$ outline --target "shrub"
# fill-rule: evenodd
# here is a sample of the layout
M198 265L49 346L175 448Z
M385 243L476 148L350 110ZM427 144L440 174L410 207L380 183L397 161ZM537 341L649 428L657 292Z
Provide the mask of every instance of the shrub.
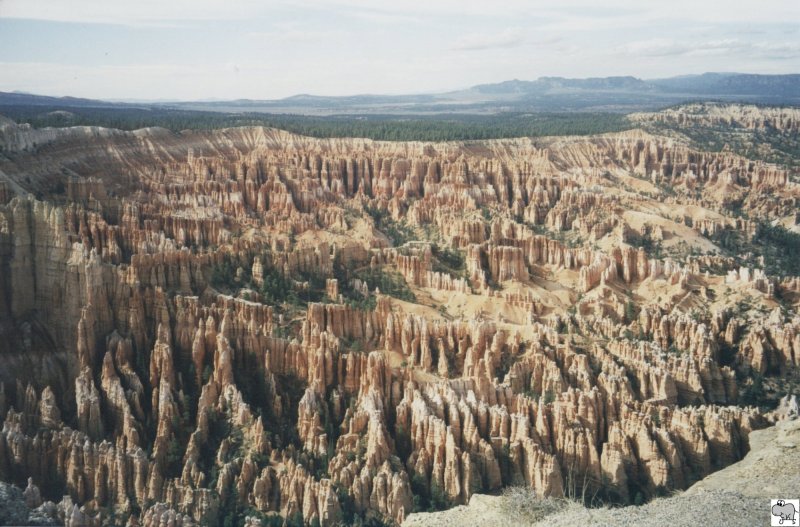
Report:
M740 394L740 403L745 405L760 406L765 403L765 396L766 392L764 384L763 376L754 372L751 382L747 384Z
M210 278L210 284L215 288L224 291L231 291L237 288L239 285L236 280L236 272L237 268L227 256L222 262L212 267Z
M625 306L625 319L627 323L633 322L636 318L637 310L636 312L636 307L633 301L629 300Z
M272 268L268 268L264 270L263 283L260 292L265 303L283 303L289 298L293 287L292 281L288 279L276 269Z
M434 271L456 274L463 272L466 268L464 255L459 250L446 247L441 249L438 245L433 245L432 250L433 254L436 259L433 266Z
M429 488L425 477L419 474L414 474L411 479L411 486L414 502L414 512L433 512L446 509L448 506L448 501L442 489L436 484L432 482Z
M800 275L800 234L788 230L781 225L773 225L765 222L758 225L754 241L763 247L762 253L764 258L766 273L782 276L791 275Z
M559 499L548 497L539 497L534 489L527 487L506 487L503 491L502 509L507 516L519 520L523 523L532 525L543 520L549 516L560 512L567 506L568 501L564 499Z
M355 308L370 311L376 308L376 299L373 293L377 287L381 294L391 296L409 302L416 302L416 297L409 287L405 280L399 273L382 268L374 268L368 267L356 270L349 269L338 257L334 262L334 275L339 282L339 289L345 303ZM352 284L354 279L358 279L365 283L370 293L365 299L361 292L355 290Z
M367 206L364 211L371 216L374 221L376 228L385 234L390 240L393 246L398 246L414 239L413 233L409 227L402 223L395 221L387 210Z

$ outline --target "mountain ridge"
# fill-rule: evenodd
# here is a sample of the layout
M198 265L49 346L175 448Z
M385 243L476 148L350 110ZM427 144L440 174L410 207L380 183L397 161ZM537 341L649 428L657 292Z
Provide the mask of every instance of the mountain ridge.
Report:
M365 114L394 113L399 114L454 113L498 113L508 111L630 111L659 108L699 99L708 99L778 105L800 105L800 93L796 88L800 83L800 74L767 75L743 73L709 73L648 80L630 76L575 78L544 76L531 80L512 79L495 83L478 84L465 89L429 94L365 94L330 96L302 93L279 99L236 98L224 100L115 102L104 100L70 97L56 97L23 93L0 92L0 106L20 105L66 107L172 108L236 113L245 112L324 114L360 113Z

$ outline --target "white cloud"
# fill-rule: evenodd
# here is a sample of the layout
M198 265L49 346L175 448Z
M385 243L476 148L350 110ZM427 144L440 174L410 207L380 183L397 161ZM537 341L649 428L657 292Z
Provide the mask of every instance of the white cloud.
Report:
M546 75L576 77L618 75L632 75L649 78L708 71L750 71L756 73L785 73L800 70L800 0L725 1L672 0L668 2L604 0L601 8L595 0L481 0L4 0L0 2L0 89L105 98L275 98L298 93L341 95L356 93L416 93L450 89L514 78L532 79ZM151 28L142 42L143 32L126 27L66 26L15 21L10 18L113 24Z
M617 51L627 55L648 57L693 56L745 55L757 58L791 58L800 57L800 44L792 43L757 42L745 41L738 39L720 39L700 41L696 41L657 38L632 42L619 47Z
M294 27L285 27L267 31L257 31L246 33L245 37L256 42L261 41L272 42L270 41L291 42L319 42L324 43L347 36L349 33L345 31L336 29L324 30L303 29Z
M561 0L557 3L547 0L433 0L215 0L0 0L0 17L77 22L128 24L132 25L187 20L244 20L261 18L278 10L299 12L318 11L333 13L354 13L359 16L387 22L434 17L476 17L495 18L528 16L555 17L561 21L553 28L619 27L620 22L684 18L699 24L706 22L716 24L736 22L750 24L781 21L797 23L800 19L800 3L795 0L763 0L757 3L750 0L703 1L689 0L673 0L669 2L642 2L638 0L604 0L601 9L595 0Z
M135 25L158 25L165 22L176 21L207 20L225 20L246 19L248 14L263 13L262 5L256 0L239 0L228 2L224 0L134 0L0 0L0 18L17 18L69 22L78 22Z
M469 51L517 47L525 41L523 32L517 28L509 28L497 33L479 33L466 35L458 39L450 49L456 50Z
M681 43L671 39L656 38L642 41L632 42L620 47L619 51L629 55L657 57L661 56L678 55L685 54L693 48L685 43Z
M763 56L767 58L787 59L800 58L800 43L796 42L778 43L760 43L755 45L754 48Z

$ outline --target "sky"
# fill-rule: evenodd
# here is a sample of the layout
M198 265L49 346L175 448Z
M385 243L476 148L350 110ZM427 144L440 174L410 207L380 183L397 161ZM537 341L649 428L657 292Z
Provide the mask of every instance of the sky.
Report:
M549 0L316 0L0 0L0 91L18 91L57 96L143 100L274 99L303 93L326 95L433 93L512 79L532 80L542 76L580 77L630 75L646 79L707 72L800 73L800 0Z

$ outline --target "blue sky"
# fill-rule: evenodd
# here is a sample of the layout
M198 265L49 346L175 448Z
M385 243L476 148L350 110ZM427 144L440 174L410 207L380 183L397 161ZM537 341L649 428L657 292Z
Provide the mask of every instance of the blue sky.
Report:
M546 75L577 77L623 75L652 78L709 71L738 71L758 73L800 73L800 0L724 1L678 0L651 2L643 0L578 0L526 1L414 0L387 2L372 0L227 0L0 0L0 91L22 90L35 93L111 99L145 99L276 98L302 93L341 95L364 93L427 93L516 78L531 79Z

